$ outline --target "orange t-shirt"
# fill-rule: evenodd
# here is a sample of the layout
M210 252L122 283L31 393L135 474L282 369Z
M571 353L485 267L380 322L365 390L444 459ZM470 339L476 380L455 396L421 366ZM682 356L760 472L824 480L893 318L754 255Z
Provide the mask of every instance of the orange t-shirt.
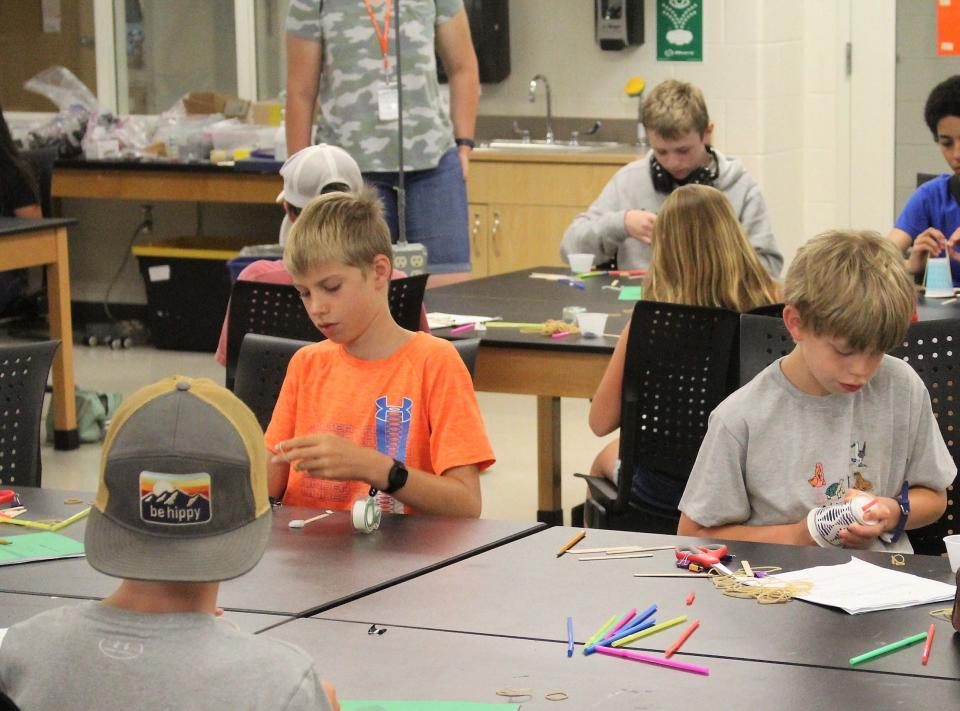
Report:
M475 465L482 471L494 463L494 456L487 437L471 379L458 353L450 343L419 331L387 359L371 361L358 359L334 342L324 341L301 349L292 357L265 439L267 447L275 451L277 443L294 437L329 432L379 451L405 463L409 467L437 475L456 466ZM330 481L291 469L283 502L288 505L349 510L354 500L367 496L370 486L362 481ZM381 496L381 507L398 513L404 511L403 503Z

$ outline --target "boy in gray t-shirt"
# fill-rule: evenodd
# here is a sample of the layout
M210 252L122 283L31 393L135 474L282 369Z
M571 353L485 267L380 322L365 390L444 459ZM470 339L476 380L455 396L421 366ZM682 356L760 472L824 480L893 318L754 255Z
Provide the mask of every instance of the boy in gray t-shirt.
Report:
M863 232L829 232L810 241L799 250L786 277L784 322L796 344L791 353L770 366L716 408L679 507L682 513L677 534L684 535L806 545L815 544L806 524L808 511L826 504L848 500L863 491L877 500L863 515L870 525L854 524L839 532L843 547L911 552L909 541L902 531L933 523L946 508L946 491L957 472L932 413L929 395L920 378L908 364L883 354L903 341L915 304L914 288L895 249L878 234Z
M310 656L295 646L243 632L215 616L219 582L245 574L258 563L267 544L271 519L262 431L251 411L230 392L208 380L174 376L135 392L116 413L105 441L99 486L85 529L86 559L100 572L123 579L116 591L103 601L50 610L10 628L0 647L0 689L23 709L65 709L78 707L123 711L134 709L247 709L322 710L339 709L333 688L321 680Z

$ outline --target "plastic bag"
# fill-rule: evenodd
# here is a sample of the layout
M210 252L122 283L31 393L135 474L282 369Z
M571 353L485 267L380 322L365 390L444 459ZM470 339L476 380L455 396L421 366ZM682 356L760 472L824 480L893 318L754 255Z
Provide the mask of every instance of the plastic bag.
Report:
M98 111L99 105L95 96L69 69L58 65L53 65L38 73L24 83L24 88L35 93L41 94L49 99L57 106L60 111L69 111L77 107L83 109L88 113Z
M61 66L53 65L35 75L24 83L24 88L47 97L59 108L59 113L49 121L29 133L29 142L31 149L55 148L61 158L74 157L82 152L82 144L90 114L99 111L99 106L95 96L70 70Z

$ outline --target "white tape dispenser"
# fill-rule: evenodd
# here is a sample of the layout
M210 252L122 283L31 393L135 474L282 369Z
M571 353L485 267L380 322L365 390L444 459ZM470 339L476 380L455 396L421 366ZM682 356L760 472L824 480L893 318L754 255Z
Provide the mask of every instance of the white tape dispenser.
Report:
M352 510L352 520L354 528L359 531L366 533L371 533L379 528L381 520L382 513L380 509L377 505L376 498L378 491L377 487L371 487L368 496L363 499L359 499L354 502Z

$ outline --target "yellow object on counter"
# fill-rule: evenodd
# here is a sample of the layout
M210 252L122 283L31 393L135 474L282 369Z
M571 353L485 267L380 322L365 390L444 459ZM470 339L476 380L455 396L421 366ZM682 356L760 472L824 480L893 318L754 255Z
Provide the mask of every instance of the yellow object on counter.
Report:
M624 90L627 95L631 97L639 96L643 91L645 87L645 80L640 77L633 77L627 81Z

